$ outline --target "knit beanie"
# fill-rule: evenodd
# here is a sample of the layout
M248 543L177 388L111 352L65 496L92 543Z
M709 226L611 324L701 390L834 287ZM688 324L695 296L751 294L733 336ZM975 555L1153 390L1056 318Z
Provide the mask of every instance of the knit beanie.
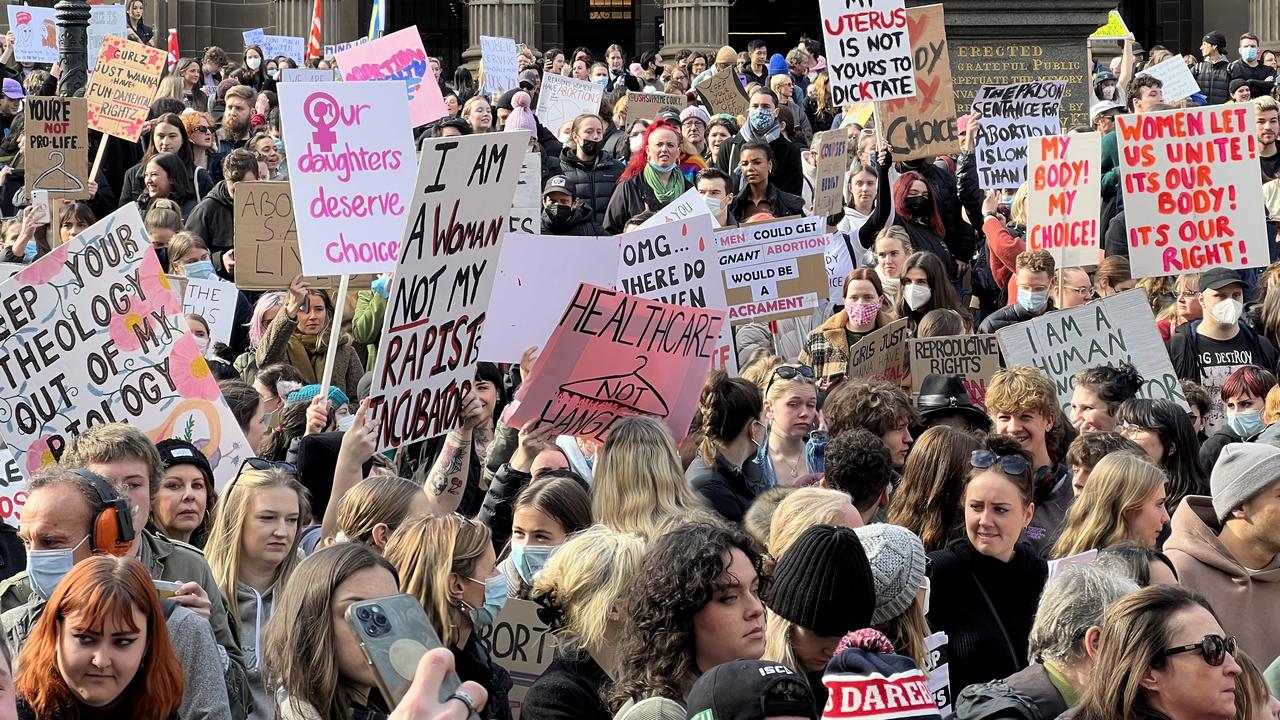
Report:
M920 588L925 575L926 555L922 542L916 534L900 526L882 523L873 524L854 529L867 555L873 577L876 602L870 625L880 626L903 613L910 607Z
M679 116L679 121L681 124L688 119L693 118L700 120L704 126L710 125L710 117L706 110L699 106L695 105L691 105L682 110Z
M1264 443L1241 442L1228 444L1224 447L1211 472L1210 481L1213 508L1219 522L1223 522L1233 510L1239 507L1273 483L1280 481L1280 448Z
M875 610L875 584L871 568L861 542L852 529L822 524L807 528L781 556L765 603L773 612L799 626L828 637L842 636L848 631L869 625Z
M505 122L504 130L509 132L522 129L528 131L536 137L537 133L537 122L531 109L531 98L529 94L523 91L519 91L512 97L512 109Z
M828 664L822 680L829 693L828 701L822 717L826 720L856 718L860 720L910 720L942 717L927 678L911 658L887 652L887 642L880 642L868 633L861 633L859 638L845 638Z
M500 95L498 99L494 105L495 109L502 109L509 110L513 109L513 100L516 93L521 92L518 87L514 89L509 90Z
M308 403L318 396L320 391L320 384L305 385L300 389L290 393L286 399L286 403L304 402ZM335 409L349 403L349 398L341 389L336 386L330 385L329 398L332 404Z
M776 53L769 58L768 71L770 75L781 75L789 73L789 68L783 55Z
M719 65L723 64L728 65L732 65L736 64L738 57L738 53L730 46L722 46L718 51L715 58L715 64Z

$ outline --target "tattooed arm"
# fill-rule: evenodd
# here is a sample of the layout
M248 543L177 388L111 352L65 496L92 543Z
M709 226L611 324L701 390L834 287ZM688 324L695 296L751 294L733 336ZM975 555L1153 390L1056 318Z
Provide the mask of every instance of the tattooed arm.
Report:
M462 398L462 427L450 432L424 483L424 489L433 500L436 511L446 513L455 512L460 504L468 478L473 442L482 436L482 432L476 428L482 418L483 410L479 400L470 391ZM486 444L492 439L492 430L488 429Z

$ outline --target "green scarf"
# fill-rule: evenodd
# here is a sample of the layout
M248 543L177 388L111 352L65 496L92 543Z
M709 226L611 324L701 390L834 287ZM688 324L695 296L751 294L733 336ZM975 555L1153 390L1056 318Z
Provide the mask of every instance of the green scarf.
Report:
M643 171L644 180L653 190L657 198L664 206L679 197L685 190L683 179L679 167L674 167L671 174L664 176L653 169L647 162ZM664 177L669 181L665 185L663 181Z

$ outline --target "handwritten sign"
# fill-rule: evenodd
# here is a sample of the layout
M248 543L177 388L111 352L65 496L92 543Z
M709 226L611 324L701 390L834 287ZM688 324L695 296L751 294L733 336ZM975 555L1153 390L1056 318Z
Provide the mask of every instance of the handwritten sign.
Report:
M264 35L262 49L267 59L283 57L289 58L300 65L305 64L305 50L306 40L301 37L274 35Z
M972 108L982 116L975 143L980 186L984 189L1016 189L1027 179L1027 143L1031 138L1061 133L1059 111L1066 84L1060 81L1019 83L1006 85L984 85L975 96Z
M656 212L651 218L643 223L639 229L646 229L673 222L678 222L699 214L711 214L709 209L696 188L691 188ZM711 221L715 223L714 216Z
M229 345L234 326L236 306L239 293L235 285L217 278L200 279L196 278L189 278L181 301L184 313L200 315L209 326L211 340L220 341Z
M607 288L583 283L574 295L534 368L503 416L508 425L517 427L534 418L552 425L558 434L604 440L613 424L622 417L652 416L664 421L676 439L686 435L725 320L725 311L668 305Z
M405 92L394 84L377 82L282 84L278 87L293 205L296 218L303 271L309 275L333 275L386 272L395 268L415 175L415 152Z
M736 117L745 113L748 105L748 98L736 71L715 72L694 87L710 115L727 114Z
M323 46L323 53L325 58L335 58L337 54L353 47L357 47L372 41L366 36L357 39L353 41Z
M336 60L343 79L348 82L365 81L399 81L405 84L413 126L421 126L447 115L440 88L430 73L428 59L422 44L421 36L415 26L400 30L358 47L351 48L337 55Z
M542 125L556 133L566 124L582 114L598 114L604 90L603 86L596 83L578 80L547 72L543 77L536 110L536 114Z
M264 28L257 28L253 29L242 31L243 40L246 47L252 46L256 46L260 48L264 48L266 44L266 36Z
M9 26L14 35L14 55L19 62L38 63L56 63L59 59L55 10L50 8L11 4L7 8Z
M959 335L906 340L906 353L912 384L913 398L919 395L924 378L931 374L959 376L971 401L982 410L986 411L985 398L987 386L994 375L1001 367L999 345L995 335Z
M539 605L535 602L512 597L507 600L502 611L491 626L477 627L477 633L488 649L494 662L510 673L513 685L508 694L508 701L512 710L513 720L519 720L524 698L529 688L546 670L554 659L556 646L555 636L539 618L537 612Z
M848 134L843 128L820 133L818 138L819 146L814 185L813 214L822 217L833 215L841 211L844 205L843 193Z
M1054 382L1060 404L1064 410L1069 409L1076 373L1087 368L1105 365L1113 367L1124 361L1131 362L1146 381L1138 397L1169 400L1186 409L1187 404L1158 331L1144 290L1134 289L1074 308L1056 311L1037 318L1002 329L996 333L1008 366L1024 365L1040 368Z
M627 92L627 116L628 122L634 122L638 120L654 120L662 111L672 111L678 114L688 105L687 100L684 96L657 92L633 92Z
M20 519L22 510L28 498L28 484L11 452L6 448L0 448L0 521L16 528L20 526Z
M88 33L88 54L89 70L94 72L104 38L108 35L125 37L127 33L127 19L125 5L121 4L96 4L90 6L91 18Z
M720 268L723 272L730 323L737 324L751 321L762 322L811 316L821 300L829 297L829 282L824 254L832 241L821 218L811 216L723 229L716 234Z
M33 191L40 190L69 199L85 199L91 197L88 188L89 163L88 158L87 107L84 99L60 97L28 97L23 104L25 113L24 126L27 138L27 147L23 154L25 165L25 185L29 198Z
M1080 133L1072 135L1054 135L1031 138L1028 142L1029 179L1027 245L1028 250L1047 250L1053 255L1059 267L1075 267L1097 264L1100 258L1101 173L1101 135L1097 133Z
M832 105L841 106L854 102L879 101L912 96L916 94L914 65L904 0L819 0L828 57Z
M280 70L280 78L281 82L330 82L334 81L336 76L333 69L291 68L284 68Z
M896 385L901 381L906 365L906 343L908 335L907 319L903 318L893 321L884 327L874 331L862 339L849 350L849 360L846 374L848 378L890 382Z
M929 688L933 695L941 717L950 717L954 698L950 688L948 640L948 635L944 632L940 631L925 637L925 645L926 653L924 670L927 674L929 679Z
M130 203L0 284L0 359L0 434L26 477L41 467L57 462L72 439L90 426L123 421L139 427L154 440L176 437L193 441L210 459L219 488L234 476L242 460L252 453L196 343L181 320L181 309L146 233L136 204Z
M1202 91L1181 56L1174 56L1156 65L1150 66L1136 74L1140 76L1150 76L1161 80L1163 97L1166 103L1175 103Z
M1120 116L1116 119L1131 265L1134 277L1173 275L1204 271L1212 267L1243 268L1264 266L1270 263L1259 172L1254 103L1244 103Z
M517 54L517 47L514 39L506 37L482 36L480 37L482 54L484 88L488 92L502 93L518 87Z
M387 307L369 404L378 427L378 449L390 449L443 434L460 425L462 397L472 386L489 301L518 174L518 162L528 144L528 133L521 131L435 139L424 145L410 213Z
M109 36L104 39L98 60L99 68L90 77L85 92L87 107L87 123L89 128L131 142L138 139L167 60L167 52L115 36Z
M880 121L884 127L885 140L890 144L894 160L909 160L960 153L960 146L956 123L955 95L942 4L908 8L907 17L914 66L916 94L912 97L887 101L880 105Z

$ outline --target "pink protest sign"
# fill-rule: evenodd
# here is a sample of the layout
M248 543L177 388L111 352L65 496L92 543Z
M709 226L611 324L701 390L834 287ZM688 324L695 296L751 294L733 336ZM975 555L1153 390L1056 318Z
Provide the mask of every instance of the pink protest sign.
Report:
M414 25L365 44L352 47L337 54L336 58L342 79L348 82L394 80L403 81L406 86L412 124L419 127L447 115L440 88L429 74L429 64L418 29Z
M1099 218L1101 211L1101 135L1096 133L1033 137L1028 140L1028 173L1029 177L1027 247L1032 250L1047 249L1060 267L1076 267L1095 264L1100 260Z
M380 82L348 82L344 83L281 83L278 88L302 270L308 276L378 273L395 270L417 170L406 95L396 84Z
M676 439L684 438L695 411L700 392L718 345L726 313L722 310L676 306L649 300L604 287L584 283L579 286L532 371L503 417L514 428L534 418L553 425L557 433L603 440L616 420L634 416L653 416L665 422Z
M1265 266L1270 262L1261 187L1253 102L1164 111L1116 117L1116 126L1132 272L1136 278L1202 272L1212 267L1244 268Z

